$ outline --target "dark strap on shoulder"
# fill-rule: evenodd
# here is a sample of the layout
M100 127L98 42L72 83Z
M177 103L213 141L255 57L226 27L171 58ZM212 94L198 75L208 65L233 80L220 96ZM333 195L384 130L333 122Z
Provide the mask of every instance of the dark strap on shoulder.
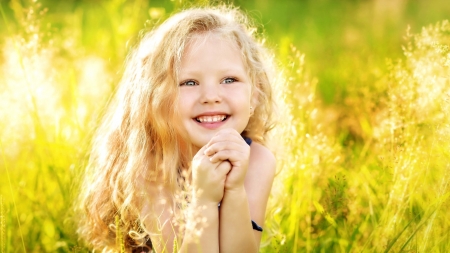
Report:
M243 138L248 145L251 145L252 141L252 139L247 137L243 137Z
M257 231L262 232L263 230L264 229L257 224L257 223L252 220L251 219L252 227L253 229Z

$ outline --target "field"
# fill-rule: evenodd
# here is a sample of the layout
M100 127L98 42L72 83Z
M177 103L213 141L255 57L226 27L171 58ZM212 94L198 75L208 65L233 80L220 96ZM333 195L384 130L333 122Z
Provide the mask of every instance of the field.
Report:
M278 159L278 170L268 208L261 252L450 252L450 59L450 21L450 7L447 0L326 0L280 1L258 0L230 2L246 11L255 20L278 61L281 82L274 88L278 97L279 123L272 133L274 141L272 147ZM0 0L0 252L88 252L75 233L72 203L77 194L79 178L87 162L91 137L123 70L123 62L129 49L138 40L140 32L150 29L175 11L191 4L201 4L209 1L79 0L56 1Z

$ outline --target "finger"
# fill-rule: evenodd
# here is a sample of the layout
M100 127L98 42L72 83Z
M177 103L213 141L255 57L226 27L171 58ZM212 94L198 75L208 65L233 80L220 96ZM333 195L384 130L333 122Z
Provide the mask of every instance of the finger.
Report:
M237 136L239 137L225 138L221 138L219 137L212 140L208 143L207 147L204 152L205 155L210 156L219 151L225 149L230 149L249 150L249 146L241 136Z
M237 140L242 139L242 137L236 130L232 129L225 129L223 130L218 132L213 136L211 140L222 139L220 138L227 139L233 139Z
M209 156L204 155L204 154L201 149L194 157L194 158L192 161L192 166L195 172L196 171L206 171L214 168L222 161L215 161L213 162L211 161ZM204 150L205 148L206 147L201 148Z
M205 155L210 156L210 157L219 152L223 150L237 150L241 152L245 152L248 148L246 144L239 143L228 141L221 141L223 142L218 142L213 144L204 151Z
M232 129L225 129L216 133L210 140L206 146L209 146L214 143L220 141L234 141L238 142L242 139L243 139L239 133L236 130Z
M229 161L234 165L239 165L234 163L241 161L245 161L247 157L245 154L245 153L235 150L220 150L222 151L218 152L209 158L209 160L211 163L215 163L220 161L224 161L228 160Z
M230 163L231 162L225 161L222 162L218 165L216 169L220 176L224 176L228 174L230 171L232 167Z

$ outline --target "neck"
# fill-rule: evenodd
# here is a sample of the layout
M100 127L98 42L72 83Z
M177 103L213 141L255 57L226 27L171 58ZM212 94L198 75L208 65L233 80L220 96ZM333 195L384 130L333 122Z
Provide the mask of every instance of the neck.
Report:
M192 153L192 157L193 159L193 155L194 157L196 153L197 154L200 149L200 148L193 145L192 144L192 149L191 147Z

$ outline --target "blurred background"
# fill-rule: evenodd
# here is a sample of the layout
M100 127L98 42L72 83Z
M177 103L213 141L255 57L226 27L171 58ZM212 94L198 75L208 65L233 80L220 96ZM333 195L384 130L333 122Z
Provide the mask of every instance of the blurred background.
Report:
M448 103L450 95L449 68L450 26L445 20L450 17L450 2L446 0L243 0L225 2L238 6L251 16L266 39L266 44L274 53L285 83L276 87L279 96L282 119L274 133L285 150L277 150L279 166L268 211L267 229L264 234L261 252L446 252L450 250L449 182L450 176ZM105 106L120 78L127 52L138 40L140 34L160 23L175 11L191 6L219 2L203 0L133 0L67 0L63 1L1 0L0 5L0 174L0 252L84 252L89 250L76 237L71 204L77 194L77 181L87 162L90 140Z

